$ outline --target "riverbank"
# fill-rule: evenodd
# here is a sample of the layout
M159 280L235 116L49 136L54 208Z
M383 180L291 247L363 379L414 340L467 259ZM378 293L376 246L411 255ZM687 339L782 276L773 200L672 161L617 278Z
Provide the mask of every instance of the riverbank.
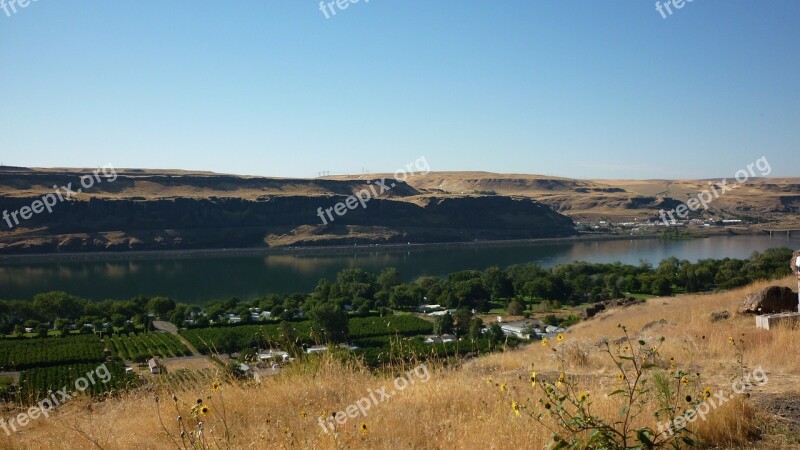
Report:
M359 253L386 252L404 251L410 249L437 249L475 247L492 247L560 243L596 241L664 239L676 239L663 233L645 233L633 235L626 235L611 233L582 233L576 236L553 238L496 240L485 240L431 243L406 243L350 245L270 247L224 248L189 249L181 250L144 250L122 251L19 254L0 255L0 263L22 263L48 261L111 261L198 256L203 257L289 254L287 255ZM679 239L697 239L725 235L759 235L764 234L755 230L743 231L736 231L727 228L716 230L702 230L688 234L680 235Z

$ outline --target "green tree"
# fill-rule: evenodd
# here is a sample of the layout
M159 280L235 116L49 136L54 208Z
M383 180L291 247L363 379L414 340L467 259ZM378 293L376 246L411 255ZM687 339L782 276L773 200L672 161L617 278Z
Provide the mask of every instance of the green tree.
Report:
M48 322L58 318L62 318L74 320L84 315L84 308L87 303L87 301L60 291L51 292L36 294L33 299L33 306Z
M672 288L670 282L667 278L661 276L657 276L653 281L651 291L654 295L667 296L672 294Z
M395 268L391 267L385 269L378 275L377 280L378 289L389 292L392 288L401 284L401 281L399 273Z
M505 334L499 324L495 322L490 325L487 335L488 335L489 341L492 347L496 346L505 340Z
M487 268L483 274L484 284L490 295L492 300L496 300L502 298L508 298L514 296L514 286L506 272L495 266Z
M348 317L345 311L337 305L326 303L317 305L310 314L312 333L326 342L342 342L346 339L348 332Z
M487 311L488 299L489 295L484 286L481 278L474 278L466 281L460 281L453 284L453 290L455 305L451 304L447 306L453 306L470 308L474 308L481 311Z
M312 295L316 300L322 301L326 301L330 298L331 292L331 286L330 282L326 279L321 279L317 284Z
M513 300L507 305L506 310L509 315L516 316L521 316L524 312L524 308L521 302L517 300Z
M453 331L455 335L459 337L467 335L469 331L470 323L472 315L468 309L464 308L459 308L453 316Z
M376 279L374 275L356 267L355 269L347 269L343 270L338 273L336 282L331 289L331 297L336 298L345 298L354 299L360 297L372 300L377 289Z
M448 313L439 316L435 319L433 328L434 334L441 336L441 335L453 333L454 324L453 317Z
M469 333L468 334L469 338L473 340L477 340L481 337L482 331L484 324L482 320L478 317L473 317L470 321Z
M152 312L158 316L166 316L170 313L175 309L176 305L174 301L166 297L154 297L149 300L147 304L147 308L148 312Z
M420 304L423 297L421 288L413 285L402 284L392 287L389 300L391 306L396 309L403 309L407 310L412 309Z

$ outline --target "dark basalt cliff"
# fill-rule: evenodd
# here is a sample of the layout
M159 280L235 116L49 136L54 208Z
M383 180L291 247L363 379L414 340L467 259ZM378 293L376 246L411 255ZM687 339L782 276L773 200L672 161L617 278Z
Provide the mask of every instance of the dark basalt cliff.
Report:
M572 220L531 199L496 196L476 197L448 197L422 196L410 191L396 198L376 198L366 203L366 208L358 206L324 225L316 212L347 200L346 189L342 194L263 196L257 199L229 198L168 198L164 199L108 198L96 197L56 204L51 214L44 211L21 224L24 228L8 229L7 223L0 221L0 254L25 253L218 248L235 248L386 243L419 243L564 237L576 234ZM41 196L0 197L0 211L14 211L31 204Z

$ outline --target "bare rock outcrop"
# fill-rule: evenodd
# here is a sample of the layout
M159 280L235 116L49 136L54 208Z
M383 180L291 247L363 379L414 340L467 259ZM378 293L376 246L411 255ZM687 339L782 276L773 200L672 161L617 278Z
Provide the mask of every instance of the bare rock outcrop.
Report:
M749 294L742 303L738 311L744 314L769 314L785 312L794 312L798 310L798 295L788 287L770 286L755 293Z

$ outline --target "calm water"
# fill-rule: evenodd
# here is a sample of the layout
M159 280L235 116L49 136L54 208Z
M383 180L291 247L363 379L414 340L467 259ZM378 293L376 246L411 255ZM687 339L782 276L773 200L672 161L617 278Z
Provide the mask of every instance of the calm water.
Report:
M775 247L800 248L800 237L737 236L733 237L718 237L684 241L634 240L569 242L447 248L416 248L408 250L382 250L374 252L293 254L200 255L172 256L131 256L124 259L98 257L80 261L70 261L0 262L0 299L26 299L41 291L61 290L95 300L110 298L124 299L139 295L153 296L161 295L189 303L234 296L244 299L251 299L263 294L310 291L323 276L332 280L340 269L359 267L376 273L386 267L396 267L407 282L421 275L443 275L463 269L482 269L494 265L502 267L514 264L534 262L544 266L573 261L639 263L640 259L654 263L671 256L694 261L705 258L746 258L753 252Z

